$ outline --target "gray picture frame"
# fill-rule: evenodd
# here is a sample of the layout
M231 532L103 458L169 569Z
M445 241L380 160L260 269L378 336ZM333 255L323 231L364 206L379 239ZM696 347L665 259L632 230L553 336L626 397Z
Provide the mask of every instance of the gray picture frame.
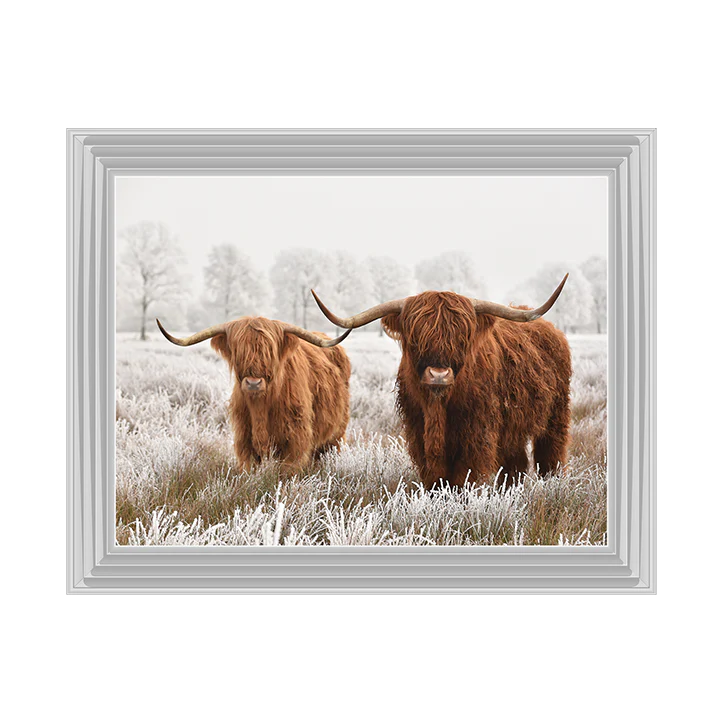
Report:
M654 129L321 130L73 129L67 130L67 592L76 593L655 593L655 508L656 340L655 207L656 133ZM609 336L608 545L600 547L248 547L121 547L115 545L114 480L115 335L114 182L120 175L384 175L389 174L584 175L607 176L609 193Z

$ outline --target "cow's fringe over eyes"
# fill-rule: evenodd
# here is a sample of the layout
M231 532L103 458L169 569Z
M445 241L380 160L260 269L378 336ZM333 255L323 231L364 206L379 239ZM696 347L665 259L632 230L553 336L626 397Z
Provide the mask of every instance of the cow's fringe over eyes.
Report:
M403 345L416 362L425 360L434 366L449 366L457 370L464 362L472 340L477 330L477 319L471 303L467 298L450 292L427 293L416 296L413 301L406 305L400 316L401 336Z

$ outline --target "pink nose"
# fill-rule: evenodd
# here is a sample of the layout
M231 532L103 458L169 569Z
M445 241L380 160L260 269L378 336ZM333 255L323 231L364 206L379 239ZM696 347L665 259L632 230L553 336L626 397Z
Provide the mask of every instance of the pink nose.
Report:
M243 380L243 385L246 390L251 391L262 391L265 385L264 379L260 378L250 377L245 377Z
M447 368L427 367L423 375L422 380L426 384L442 386L451 385L454 380L454 373L452 369L448 367Z

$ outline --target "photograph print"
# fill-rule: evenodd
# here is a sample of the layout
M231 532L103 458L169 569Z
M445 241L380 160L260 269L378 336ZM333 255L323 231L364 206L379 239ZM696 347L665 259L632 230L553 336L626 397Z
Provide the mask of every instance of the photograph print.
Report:
M122 176L115 183L116 336L115 495L117 545L135 546L583 546L607 544L608 186L604 176Z

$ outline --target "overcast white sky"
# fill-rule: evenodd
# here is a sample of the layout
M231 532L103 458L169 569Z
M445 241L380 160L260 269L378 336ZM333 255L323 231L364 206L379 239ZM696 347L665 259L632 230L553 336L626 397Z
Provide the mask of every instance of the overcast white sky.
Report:
M119 177L116 182L116 230L142 220L163 221L178 236L195 279L195 292L200 291L203 267L211 246L223 243L237 244L261 268L268 270L279 250L295 246L350 250L358 256L383 255L397 257L412 268L418 261L446 250L463 250L472 254L492 301L507 302L506 294L548 262L565 262L575 266L593 254L607 257L607 179L603 177L544 177L416 176L412 177L310 176L244 177Z

